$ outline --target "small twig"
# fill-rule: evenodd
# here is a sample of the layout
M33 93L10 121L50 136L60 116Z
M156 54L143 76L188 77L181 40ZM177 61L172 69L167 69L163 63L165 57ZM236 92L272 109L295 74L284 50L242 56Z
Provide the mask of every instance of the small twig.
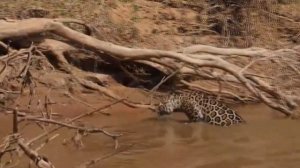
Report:
M1 56L1 59L5 60L4 59L8 62L6 63L8 63L16 58L21 55L27 54L29 52L28 49L23 49L19 50L13 50L6 55L5 56Z
M82 132L77 130L74 136L73 136L68 140L64 139L63 144L63 145L67 145L69 142L73 142L76 147L79 148L83 147L84 145L82 141L82 137L88 135Z
M275 78L271 77L258 74L250 73L245 73L246 78L248 76L254 76L260 78L271 79L275 80L273 79Z
M9 93L16 94L20 94L20 91L15 91L5 90L0 88L0 92L3 93Z
M6 49L8 48L8 45L7 45L1 41L0 42L0 46L1 46Z
M38 49L35 50L37 51L35 51L37 55L41 56L42 57L47 59L47 56L44 54ZM51 70L54 71L55 69L55 68L52 64L47 61L45 62L47 63L50 68L51 66Z
M46 94L45 99L45 104L44 105L47 116L47 119L51 119L52 117L52 111L51 107L48 106L52 104L51 103L48 96Z
M24 112L18 112L17 115L20 116L25 116L28 115ZM14 112L15 111L11 112L13 111L5 111L6 114L13 114Z
M83 163L78 166L78 168L87 168L91 166L96 164L97 162L102 161L118 154L122 152L126 151L135 145L136 144L132 144L127 147L122 148L124 149L117 150L109 154L93 159L90 160Z
M159 87L169 79L180 71L183 66L180 68L179 68L175 71L174 71L166 77L164 76L159 83L152 88L149 93L150 95L150 103L152 106L153 96L153 95Z
M42 108L41 101L42 100L38 99L37 105L38 111L42 114L40 115L44 118L46 118L46 117L44 113Z
M13 134L17 134L18 132L18 114L17 107L13 112Z
M39 151L41 149L47 144L54 139L60 135L58 134L53 135L52 137L48 138L43 142L45 143L40 144L40 146L35 149L35 151Z
M255 63L259 61L265 61L269 59L271 59L275 57L280 57L278 55L274 55L272 56L264 57L255 59L252 61L239 71L240 75L241 74Z
M48 91L47 95L45 97L44 107L46 112L47 116L48 119L52 119L52 110L51 105L54 104L56 104L50 100L51 87Z
M7 45L1 41L0 40L0 45L4 50L5 48L6 52L10 52L10 48L9 45Z
M18 109L18 116L28 116L28 113L33 114L34 112L28 110ZM4 112L7 114L13 114L13 112L14 108L6 107L5 107L1 105L0 104L0 108L7 110L7 111ZM53 116L61 116L61 114L56 113L52 113Z
M2 69L0 71L0 75L5 71L8 65L7 61L0 60L3 64L4 65Z
M34 87L36 87L36 83L34 81L33 83L32 76L32 75L30 71L28 70L24 77L23 78L21 89L21 94L23 93L26 86L29 86L29 90L30 98L29 103L31 103L32 99L33 95L34 97L35 92ZM35 86L32 86L33 85Z
M27 62L23 69L19 75L19 77L23 77L21 78L25 77L25 76L27 73L29 69L31 62L32 56L32 52L34 48L34 47L32 44L31 46L28 50L28 55Z
M226 94L227 96L228 97L232 99L236 99L242 102L257 102L257 99L255 97L247 96L240 96L234 93L224 90L223 89L222 94L224 94L223 98ZM180 80L181 83L189 87L196 88L201 90L205 92L212 93L219 93L219 90L217 90L205 88L201 86L196 84L190 83L189 82L184 80Z
M164 83L169 79L179 72L184 66L183 64L182 66L175 71L174 71L169 75L167 77L163 77L161 81L155 86L150 90L150 93L154 92Z
M152 105L153 95L160 86L176 74L185 66L183 64L181 67L174 71L166 77L164 76L158 84L156 85L151 89L149 95L150 93L150 101Z
M77 98L76 98L69 93L67 92L63 94L65 94L65 95L74 100L87 106L95 110L97 109L97 108L93 106L88 103ZM109 116L111 115L111 113L103 112L99 111L98 113L100 113L104 115Z

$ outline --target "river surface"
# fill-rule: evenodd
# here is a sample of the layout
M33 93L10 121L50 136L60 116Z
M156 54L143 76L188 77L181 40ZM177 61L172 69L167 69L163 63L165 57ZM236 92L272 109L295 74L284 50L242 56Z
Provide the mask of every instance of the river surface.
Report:
M63 145L63 140L71 137L73 132L66 129L58 131L59 136L38 152L45 155L55 164L56 168L75 167L92 158L103 157L102 159L91 167L96 168L100 167L113 168L226 168L300 168L300 121L296 120L286 119L263 105L250 105L248 106L235 108L241 113L238 113L247 120L247 124L223 128L200 123L185 124L185 117L182 113L177 113L171 116L158 119L154 113L148 111L127 109L122 106L118 106L112 110L113 117L106 117L99 114L87 117L81 121L96 126L107 126L106 129L111 131L120 132L124 134L119 140L119 147L117 151L114 150L114 144L112 140L102 135L89 135L83 139L84 147L81 149L76 149L72 144ZM28 139L37 135L40 130L34 125L29 125L22 130ZM7 127L10 125L8 117L1 117L1 128ZM23 159L18 167L23 167L28 165L28 159ZM1 136L8 132L2 128L0 132Z

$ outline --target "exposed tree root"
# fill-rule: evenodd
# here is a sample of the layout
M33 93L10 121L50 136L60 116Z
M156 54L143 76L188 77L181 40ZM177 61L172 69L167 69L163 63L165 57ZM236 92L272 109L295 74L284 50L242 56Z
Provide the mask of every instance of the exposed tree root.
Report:
M144 49L130 48L99 40L65 26L63 23L72 22L72 20L56 19L28 19L24 20L6 21L0 20L0 40L11 38L37 35L42 33L49 32L61 37L65 38L66 42L46 39L37 46L46 49L43 53L49 57L50 55L56 58L58 68L70 73L80 84L91 89L97 90L112 98L120 100L121 98L105 87L105 75L99 78L96 74L83 72L71 66L65 58L64 53L71 50L76 50L79 48L90 50L100 55L104 59L109 62L114 60L121 61L129 61L136 62L147 65L164 73L171 73L180 69L177 76L184 80L178 80L177 83L192 86L198 86L189 80L185 80L191 77L197 79L209 78L217 83L223 82L238 84L239 87L248 89L249 94L245 96L260 100L269 106L287 115L291 115L293 110L297 105L292 96L281 90L276 86L272 86L272 82L263 79L264 76L253 72L250 68L254 64L263 60L273 61L276 60L280 62L282 57L287 57L293 59L300 53L293 49L270 50L257 48L243 49L227 49L201 45L193 46L175 51L167 51L151 49ZM229 60L228 56L242 56L250 57L252 61L248 62L243 65L237 65ZM135 107L152 108L152 106L133 103L128 101L124 101L125 104ZM239 99L243 99L238 93L229 95ZM229 92L224 89L220 88L218 92L228 94ZM97 81L89 80L91 76L96 77Z

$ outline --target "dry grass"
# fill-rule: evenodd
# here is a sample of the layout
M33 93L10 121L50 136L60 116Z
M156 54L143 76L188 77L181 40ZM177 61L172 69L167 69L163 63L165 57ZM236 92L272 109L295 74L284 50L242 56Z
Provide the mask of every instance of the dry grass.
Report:
M259 5L255 8L252 7L246 10L245 23L239 23L242 29L237 32L230 29L231 33L221 33L217 35L206 33L183 35L178 34L178 27L182 28L189 31L185 34L189 34L194 28L183 19L176 18L172 21L165 17L165 15L170 15L169 9L175 10L179 13L184 10L183 14L188 16L191 13L198 13L198 16L194 18L194 23L200 29L205 29L210 26L206 19L212 17L217 18L219 14L220 18L232 17L226 10L213 14L207 14L209 5L206 1L198 0L175 0L167 1L178 5L172 5L166 8L166 4L156 3L163 0L111 0L107 1L101 0L54 0L50 1L44 0L1 0L0 5L0 17L19 18L26 18L26 10L38 8L46 9L50 12L47 17L53 18L58 17L67 17L81 19L97 27L100 31L98 38L120 44L130 46L141 46L158 48L167 44L172 48L178 48L178 45L186 45L204 43L211 40L215 45L234 47L243 47L256 46L272 48L278 48L284 46L289 46L299 44L300 40L294 38L299 32L299 24L294 23L266 14L262 14L259 10L265 6ZM300 0L281 0L286 3L269 4L269 12L277 14L283 14L288 17L300 22ZM193 9L185 4L190 4L196 6L200 6L204 10ZM156 33L143 33L146 28ZM257 4L263 0L255 0ZM174 42L175 41L184 41L184 43ZM150 5L152 10L147 10ZM122 22L115 22L121 20ZM128 18L124 17L128 15Z

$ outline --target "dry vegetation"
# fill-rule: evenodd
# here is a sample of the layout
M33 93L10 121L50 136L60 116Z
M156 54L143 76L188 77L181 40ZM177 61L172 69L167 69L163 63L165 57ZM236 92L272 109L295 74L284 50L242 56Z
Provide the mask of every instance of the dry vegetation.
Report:
M300 91L300 12L300 1L266 1L262 0L244 1L219 1L189 0L185 1L175 0L153 0L145 1L117 0L107 1L103 0L75 1L56 0L50 1L28 1L18 0L13 3L8 0L1 0L0 5L0 45L0 94L1 108L7 113L14 108L15 118L15 125L14 134L8 137L3 145L0 157L6 153L18 150L14 145L18 146L37 164L48 161L29 148L32 141L24 143L18 132L17 119L35 122L44 127L48 124L52 124L77 130L73 138L76 144L80 144L81 137L88 133L102 133L116 140L119 134L113 134L99 128L91 128L75 125L71 122L56 121L52 118L55 114L50 110L53 103L47 94L43 102L39 102L40 110L40 116L30 109L32 99L36 98L36 91L38 87L43 86L64 90L69 98L76 100L76 95L82 91L91 90L105 95L117 102L121 102L131 107L155 109L155 105L152 101L152 97L167 91L182 90L199 90L215 95L224 101L239 103L261 102L288 116L295 115ZM151 98L147 103L134 101L129 97L122 97L113 90L113 85L120 85L126 87L142 88ZM21 96L27 96L29 109L23 112L15 109ZM91 113L98 112L111 105L99 109L95 108ZM37 138L43 137L53 131L49 131ZM90 106L87 102L80 102Z

